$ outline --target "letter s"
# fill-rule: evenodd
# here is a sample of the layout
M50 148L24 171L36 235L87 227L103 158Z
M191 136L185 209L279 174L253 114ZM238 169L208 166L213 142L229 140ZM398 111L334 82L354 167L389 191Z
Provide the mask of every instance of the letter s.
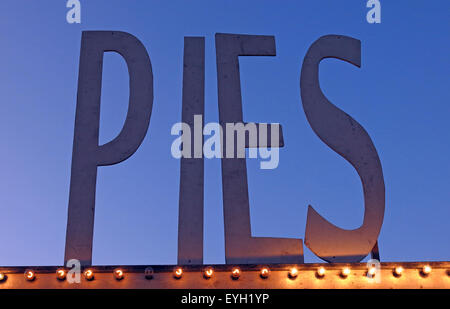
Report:
M369 135L361 125L349 115L328 101L320 89L319 80L319 65L322 59L329 58L336 58L360 67L361 63L361 42L354 38L336 35L328 35L320 38L311 45L303 61L300 85L303 108L309 123L314 132L323 142L349 162L356 170L362 182L364 195L364 203L365 209L363 223L359 228L352 230L341 229L326 220L309 205L308 211L305 235L305 244L319 257L329 262L358 262L368 255L376 243L383 221L385 206L385 187L381 164L375 147Z

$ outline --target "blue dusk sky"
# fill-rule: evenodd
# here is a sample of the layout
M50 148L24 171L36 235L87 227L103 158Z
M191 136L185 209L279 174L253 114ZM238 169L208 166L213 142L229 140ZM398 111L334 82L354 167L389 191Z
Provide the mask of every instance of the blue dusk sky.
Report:
M63 264L81 36L84 30L115 30L133 33L145 46L151 59L154 77L154 101L149 130L141 146L131 158L117 165L98 168L93 258L94 265L175 264L177 260L178 195L180 162L171 156L171 145L175 137L170 134L171 125L181 120L183 41L184 36L204 36L206 41L205 122L218 122L217 86L214 33L275 35L277 57L240 57L244 120L250 122L279 122L283 127L285 147L281 149L279 167L272 170L259 170L259 159L247 159L252 236L304 238L307 209L309 203L329 221L342 228L353 229L361 225L364 212L362 185L356 172L350 164L320 141L308 124L301 104L299 82L302 62L309 45L325 34L342 34L362 41L362 65L360 69L343 61L328 59L322 62L320 69L321 87L328 99L356 119L369 133L378 151L383 169L386 187L386 212L378 243L382 261L399 261L450 260L450 60L450 1L381 0L381 24L369 24L366 20L366 0L325 0L247 1L229 0L179 1L81 0L81 24L69 24L66 20L66 1L1 0L0 5L0 142L0 265L59 265ZM128 75L125 62L117 53L106 53L104 59L100 136L101 145L119 134L126 114L128 99ZM220 159L205 160L205 198L204 263L225 263ZM305 263L321 261L304 245Z

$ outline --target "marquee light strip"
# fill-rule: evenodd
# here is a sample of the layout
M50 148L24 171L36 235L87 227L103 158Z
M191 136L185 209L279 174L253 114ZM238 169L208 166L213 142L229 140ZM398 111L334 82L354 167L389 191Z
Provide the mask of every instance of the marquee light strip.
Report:
M288 277L293 280L301 276L301 272L316 271L316 279L323 279L327 270L326 266L321 266L317 269L312 268L299 266L295 266L286 271ZM418 275L424 278L429 277L433 270L429 264L423 264L423 266L417 269L418 271ZM29 268L25 270L24 277L25 281L34 281L39 276L39 272ZM95 272L93 268L88 268L83 271L84 278L88 281L93 281L95 278ZM353 275L350 266L346 266L341 269L339 274L342 279L346 279ZM235 280L239 279L242 274L241 268L236 266L231 269L230 274L230 278ZM115 268L112 272L114 278L119 281L125 277L125 270L121 268ZM63 268L58 268L56 271L56 279L60 281L65 281L67 274L67 269ZM400 278L404 272L404 267L397 264L392 270L392 276L396 278ZM177 280L182 279L184 271L182 266L178 266L173 269L173 277ZM210 266L204 268L203 275L203 279L210 279L214 273L214 267ZM259 269L260 279L266 279L269 277L270 271L269 267L264 266ZM376 267L370 266L363 272L364 276L376 276ZM6 272L0 270L0 283L6 281L8 277ZM148 269L147 267L143 275L148 280L153 279L153 276L148 276ZM444 276L450 277L450 266L444 273ZM254 272L254 270L250 270L247 272ZM188 268L191 266L185 266Z

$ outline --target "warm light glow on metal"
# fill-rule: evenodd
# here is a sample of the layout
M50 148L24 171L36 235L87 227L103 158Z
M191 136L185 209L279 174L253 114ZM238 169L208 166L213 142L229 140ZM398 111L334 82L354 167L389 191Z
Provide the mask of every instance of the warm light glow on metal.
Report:
M89 281L93 280L94 278L94 273L92 269L87 269L86 271L85 269L84 275L85 279Z
M115 269L113 273L115 278L117 279L115 280L122 280L124 277L124 273L122 269L118 268L116 269Z
M404 262L399 261L380 264L349 263L329 264L322 263L318 264L278 264L274 263L218 265L213 264L199 265L187 265L183 264L150 266L124 265L118 266L92 266L88 265L80 271L64 265L42 267L38 266L6 267L0 267L0 290L5 289L77 288L86 289L124 288L129 289L166 288L171 286L175 288L184 288L188 286L197 289L211 288L224 289L263 289L267 288L280 289L332 289L336 288L355 289L419 289L450 288L450 261L437 262L433 261L411 262ZM76 285L68 284L77 281Z
M320 267L318 268L316 273L318 277L324 277L325 275L326 270L325 269L324 267Z
M58 280L62 280L61 281L66 279L66 275L67 275L66 271L63 269L58 269L56 272L56 276Z
M175 267L173 274L176 279L180 279L182 276L183 275L183 271L181 267L177 267L176 269Z
M24 274L26 280L28 281L32 281L36 278L35 273L33 270L26 270Z
M238 279L240 276L241 272L239 268L237 267L236 267L232 269L232 278L234 279Z
M261 278L265 279L269 277L270 271L271 270L267 267L263 267L261 270L260 274Z
M424 265L426 266L423 266L421 273L422 271L422 275L427 276L431 273L432 269L429 265Z
M394 271L394 276L399 277L401 276L404 270L403 267L399 266L395 268Z
M292 279L296 278L298 276L299 272L297 268L296 267L292 267L294 268L291 268L288 274L288 276Z
M211 278L213 276L214 272L212 267L207 267L204 271L204 278L207 279Z
M351 272L350 268L346 267L342 269L341 273L341 277L346 278L350 275Z

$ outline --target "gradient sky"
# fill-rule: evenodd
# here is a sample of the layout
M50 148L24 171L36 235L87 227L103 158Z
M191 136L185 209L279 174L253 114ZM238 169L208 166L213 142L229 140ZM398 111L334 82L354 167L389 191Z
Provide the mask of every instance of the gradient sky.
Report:
M338 227L350 229L359 227L364 213L362 187L358 175L351 165L320 141L309 126L301 106L299 84L301 64L309 46L322 35L339 33L362 40L362 69L338 60L323 60L320 70L321 86L328 99L348 113L366 128L377 148L382 163L386 187L386 213L379 240L382 261L450 260L450 94L450 15L450 2L446 0L424 1L382 1L382 24L367 24L365 15L368 10L362 0L337 1L333 0L240 1L236 0L169 1L82 0L82 23L78 25L66 23L66 1L1 0L0 5L0 142L0 265L59 265L63 262L81 34L82 30L118 30L131 33L141 40L149 53L153 68L155 97L149 131L142 145L130 159L118 165L99 168L97 191L93 264L175 264L177 255L179 161L171 158L170 147L174 137L170 135L170 127L181 119L183 36L206 36L206 122L218 121L217 92L214 33L229 33L275 35L277 57L240 57L244 121L282 123L286 146L280 150L280 166L274 170L259 170L259 160L247 159L252 232L254 236L303 238L308 203ZM100 143L106 143L118 134L125 118L128 99L128 77L125 62L118 54L108 53L105 57L102 99ZM205 263L225 263L220 159L205 160ZM321 261L304 245L306 263Z

